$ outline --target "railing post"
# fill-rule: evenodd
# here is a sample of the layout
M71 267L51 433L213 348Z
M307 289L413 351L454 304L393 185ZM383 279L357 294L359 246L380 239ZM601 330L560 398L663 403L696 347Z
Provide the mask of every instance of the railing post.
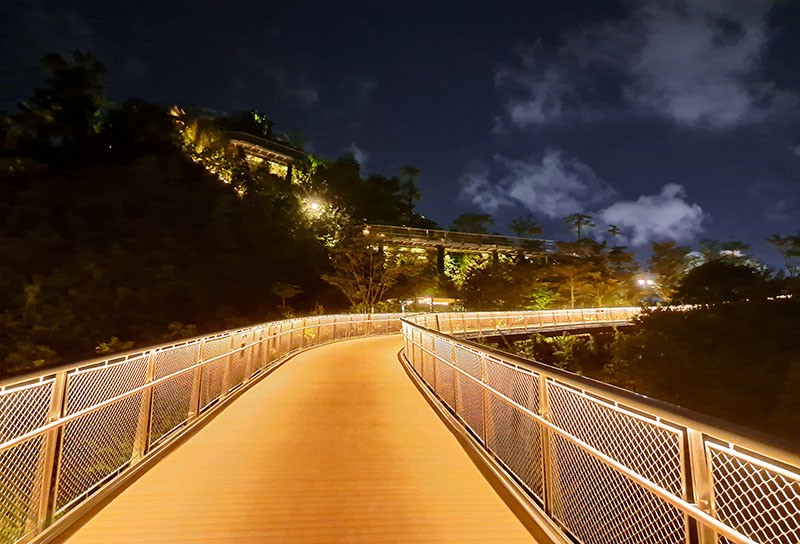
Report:
M204 366L202 364L195 369L189 407L188 420L193 419L199 415L202 409L202 401L201 397L202 389L202 381L204 370ZM204 361L206 338L202 338L200 341L197 363L201 363Z
M231 380L233 359L234 355L233 352L235 348L235 333L231 333L228 353L225 359L225 363L221 382L220 399L225 398L232 387Z
M260 346L260 342L259 344L256 336L260 336L261 331L260 328L257 335L255 330L251 330L247 333L250 338L249 345L246 339L247 337L243 338L241 347L244 348L240 353L241 355L246 357L245 374L244 373L243 383L249 382L254 372L254 361L256 350L256 345Z
M487 386L488 380L487 363L485 354L481 353L481 381L483 385L481 389L482 414L483 444L486 449L489 450L488 441L488 429L487 422L488 418L487 409Z
M61 444L63 435L63 425L46 432L43 454L40 460L42 468L42 477L41 486L32 488L32 501L35 505L38 501L38 510L36 520L36 529L39 533L50 524L54 515L57 487L60 470ZM59 371L55 377L48 417L48 423L55 421L64 416L67 390L67 380L66 371Z
M553 478L551 452L551 438L549 429L544 426L540 426L541 430L542 472L544 510L548 515L552 515L553 503ZM539 415L548 421L552 421L549 404L549 399L546 376L538 374L539 396Z
M131 460L131 464L133 465L140 461L145 454L149 446L150 428L150 424L152 416L152 407L154 388L150 385L142 394L142 398L140 404L140 408L136 431L134 437L134 442ZM156 354L155 350L150 350L149 354L145 380L145 385L152 383L155 377L156 359Z
M687 499L708 514L713 515L713 481L706 453L704 438L701 432L691 429L687 429L688 447L688 467L691 479L692 494ZM717 533L712 529L698 522L697 526L698 536L697 544L717 544Z

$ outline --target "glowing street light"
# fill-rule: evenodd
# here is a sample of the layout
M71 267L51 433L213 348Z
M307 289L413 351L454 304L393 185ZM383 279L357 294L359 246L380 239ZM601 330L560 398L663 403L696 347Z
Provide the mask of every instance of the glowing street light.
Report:
M312 219L316 219L320 218L325 211L326 206L325 202L315 198L304 198L303 201L303 208L306 215Z

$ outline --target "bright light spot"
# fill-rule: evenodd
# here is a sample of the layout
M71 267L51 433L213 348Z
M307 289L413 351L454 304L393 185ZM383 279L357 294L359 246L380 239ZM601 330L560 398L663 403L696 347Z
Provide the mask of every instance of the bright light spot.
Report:
M302 207L305 215L312 220L318 220L331 211L329 206L325 201L312 197L303 199L302 203Z

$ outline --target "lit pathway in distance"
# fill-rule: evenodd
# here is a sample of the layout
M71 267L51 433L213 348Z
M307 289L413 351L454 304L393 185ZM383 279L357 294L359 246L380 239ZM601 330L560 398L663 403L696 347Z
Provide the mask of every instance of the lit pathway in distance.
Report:
M243 394L192 437L149 470L70 537L67 542L100 544L261 542L270 543L470 543L522 543L535 541L486 481L454 437L416 389L396 358L403 342L397 335L344 341L315 348L299 354Z

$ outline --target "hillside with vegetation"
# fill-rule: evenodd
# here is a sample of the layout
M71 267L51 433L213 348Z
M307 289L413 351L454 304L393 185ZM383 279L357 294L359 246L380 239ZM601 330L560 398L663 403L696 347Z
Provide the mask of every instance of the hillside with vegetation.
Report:
M532 339L516 348L520 353L692 408L785 435L797 426L798 350L790 331L797 328L799 235L776 235L769 240L786 261L781 270L771 270L751 257L742 243L705 241L696 250L668 241L654 243L646 270L614 227L598 234L589 215L576 214L563 218L575 239L558 242L556 254L489 255L448 252L440 273L435 249L383 247L361 236L364 223L431 228L438 226L417 213L419 170L409 166L390 176L364 175L352 154L328 160L302 151L299 144L278 136L267 115L256 111L221 114L187 106L159 105L133 98L117 105L106 98L102 83L105 68L93 56L77 51L69 58L49 54L42 62L47 79L16 111L0 115L0 375L257 322L321 312L426 310L419 297L445 297L455 301L451 308L469 310L578 308L659 302L698 305L691 311L658 310L645 314L632 334L590 338ZM234 132L294 148L300 157L291 174L249 157L229 141ZM452 223L450 230L487 234L495 228L491 215L465 212ZM535 217L517 217L507 227L518 236L535 238L542 234Z

